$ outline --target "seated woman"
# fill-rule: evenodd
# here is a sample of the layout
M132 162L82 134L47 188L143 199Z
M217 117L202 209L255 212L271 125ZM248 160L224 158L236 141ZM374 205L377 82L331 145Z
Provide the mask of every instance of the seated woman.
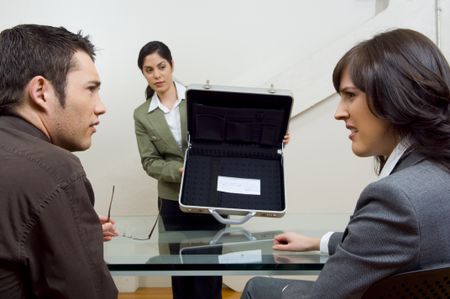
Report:
M362 191L353 215L344 232L327 234L321 239L290 233L285 233L275 237L274 249L298 251L317 250L328 251L330 257L316 281L310 282L282 279L252 278L246 286L241 298L358 298L376 281L395 274L412 270L432 268L450 263L450 160L450 68L443 55L430 39L415 31L406 29L398 29L380 34L355 46L340 59L333 72L334 87L341 97L335 115L335 119L345 121L354 154L361 157L374 156L378 162L380 178Z

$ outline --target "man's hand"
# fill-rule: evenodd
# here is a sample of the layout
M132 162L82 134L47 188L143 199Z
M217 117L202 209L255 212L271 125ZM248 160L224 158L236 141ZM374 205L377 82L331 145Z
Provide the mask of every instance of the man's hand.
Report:
M99 215L99 219L102 226L103 236L103 240L105 241L109 241L114 237L119 235L119 233L115 226L115 222L111 217L108 222L108 220L107 217Z

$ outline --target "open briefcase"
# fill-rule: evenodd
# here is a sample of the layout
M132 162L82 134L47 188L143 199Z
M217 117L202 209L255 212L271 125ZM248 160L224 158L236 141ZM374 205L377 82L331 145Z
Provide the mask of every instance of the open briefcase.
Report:
M283 138L287 130L293 99L291 92L284 90L215 86L207 85L189 85L186 92L187 110L188 147L186 151L179 201L180 209L185 212L210 213L219 221L226 224L240 224L254 216L279 217L283 216L286 210L284 179L283 152ZM239 219L226 218L221 215L246 215Z

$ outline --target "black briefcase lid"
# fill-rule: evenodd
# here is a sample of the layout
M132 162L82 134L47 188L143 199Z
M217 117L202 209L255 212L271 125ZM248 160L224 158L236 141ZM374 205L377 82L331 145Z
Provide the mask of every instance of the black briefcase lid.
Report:
M290 91L273 89L236 87L192 84L188 86L186 91L187 109L187 125L190 143L203 142L248 143L280 148L287 129L294 97Z

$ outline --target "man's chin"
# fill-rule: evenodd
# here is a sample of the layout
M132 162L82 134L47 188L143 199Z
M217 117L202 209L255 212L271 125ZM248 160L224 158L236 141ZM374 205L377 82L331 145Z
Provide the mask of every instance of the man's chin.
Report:
M84 151L90 148L91 146L91 142L87 143L89 144L81 145L77 148L71 151Z
M83 143L70 143L60 144L62 145L54 144L56 145L67 150L71 152L75 152L84 151L90 148L91 144L91 142L90 140Z

